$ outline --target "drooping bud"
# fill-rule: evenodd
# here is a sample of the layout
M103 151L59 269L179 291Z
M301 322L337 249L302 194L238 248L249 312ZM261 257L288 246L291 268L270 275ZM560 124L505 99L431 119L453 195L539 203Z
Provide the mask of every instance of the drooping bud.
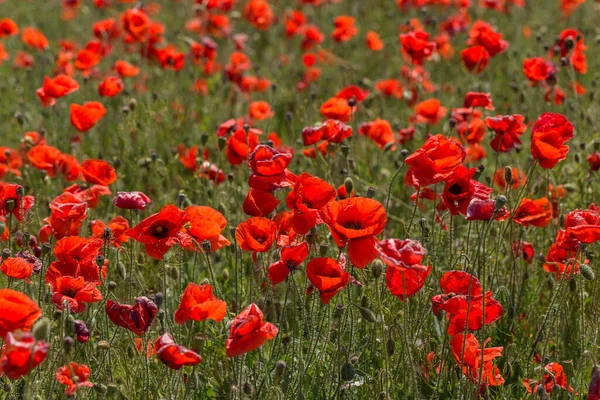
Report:
M346 194L349 198L352 192L353 192L354 188L353 180L349 177L346 177L344 181L344 185L346 192Z

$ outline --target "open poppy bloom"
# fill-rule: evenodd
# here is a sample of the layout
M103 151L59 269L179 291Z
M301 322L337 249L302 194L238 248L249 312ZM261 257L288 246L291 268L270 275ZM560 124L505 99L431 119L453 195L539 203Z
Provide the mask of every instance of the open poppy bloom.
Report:
M135 303L133 306L125 304L120 304L110 299L107 300L105 310L111 321L118 326L123 327L140 336L147 332L151 325L158 311L156 304L144 295L135 299Z
M127 230L124 234L145 245L147 254L155 259L162 260L164 256L173 245L177 244L178 235L189 219L186 213L178 208L174 205L166 205L161 211L146 218L133 228Z
M552 207L548 198L542 198L534 200L524 198L521 203L515 214L514 221L516 223L526 227L533 226L540 228L546 227L550 222L552 218Z
M45 35L39 30L35 28L31 27L25 27L22 32L21 39L23 43L32 48L41 51L46 50L49 46L49 42Z
M379 254L379 256L387 266L398 269L402 271L409 270L414 270L422 273L430 268L420 264L422 261L426 253L426 249L418 241L409 239L404 240L398 239L385 239L377 243L375 247Z
M471 221L488 221L493 218L497 221L504 221L510 217L510 213L505 206L499 209L496 208L496 201L491 199L480 199L474 198L467 207L466 212L466 220Z
M109 239L113 246L117 248L121 247L122 244L128 242L130 238L123 233L130 228L129 223L123 216L116 216L110 220L107 224L100 220L95 220L90 223L92 234L95 238L104 240L108 228L109 235Z
M371 30L367 32L365 39L367 47L372 51L379 51L383 50L384 46L384 45L378 33L374 31Z
M577 239L580 243L590 244L600 240L600 216L596 211L588 209L589 210L580 210L578 209L566 214L565 219L566 236Z
M122 60L119 60L115 62L113 69L122 77L134 77L138 75L139 73L139 68L138 68L131 64L127 62Z
M309 250L306 242L303 242L296 245L283 246L280 253L282 259L270 265L268 269L268 277L272 284L276 285L284 281L290 273L298 268L308 256Z
M10 289L0 289L0 338L6 338L8 333L18 330L30 331L36 320L42 316L42 312L36 302L23 293Z
M107 97L113 97L120 93L124 90L124 86L123 82L120 77L116 76L109 76L104 79L98 86L98 92L100 96Z
M332 97L322 104L320 110L321 114L326 118L338 120L344 123L349 123L355 107L350 106L347 99L339 97Z
M327 224L334 239L339 247L344 247L348 244L348 253L350 261L358 268L363 268L373 261L379 255L375 247L377 240L376 236L383 232L387 222L387 216L384 208L381 203L372 199L354 197L330 202L318 212L324 223Z
M490 93L469 92L465 95L463 107L468 108L473 108L480 107L490 111L495 109L493 105Z
M77 196L69 192L65 192L53 199L49 206L51 213L51 217L44 219L51 227L55 237L58 239L65 237L65 236L78 235L82 222L87 216L88 204Z
M34 266L24 259L20 257L7 257L0 265L0 271L6 276L13 279L23 279L26 283L32 283L29 279L33 273L33 268Z
M88 102L82 105L75 104L71 104L70 109L71 114L70 115L71 123L75 128L81 132L85 132L91 129L106 114L106 110L102 104L93 100L92 102Z
M260 252L265 252L269 250L273 243L275 236L277 225L276 223L269 219L261 217L253 217L239 224L235 232L236 243L244 250L253 252L253 257L256 262L256 254Z
M212 287L208 284L198 285L192 282L190 282L185 289L180 303L174 315L174 319L177 324L183 324L189 320L198 321L209 319L219 322L222 321L226 314L226 302L215 297L212 292Z
M243 203L242 208L245 214L255 217L264 217L273 212L280 202L272 193L255 189L251 187Z
M392 145L391 150L395 149L394 143L396 139L395 135L388 121L377 118L375 121L362 123L359 128L359 134L367 136L370 139L381 149L383 149L387 146Z
M568 237L564 228L557 231L554 243L550 247L545 257L544 264L544 270L550 273L554 273L557 280L568 279L572 273L575 274L579 273L581 264L589 264L589 260L585 259L584 255L579 252L580 242L576 239L572 237Z
M59 171L59 165L61 160L62 154L57 148L43 144L38 144L30 149L27 153L27 158L34 167L47 173L49 177L54 177Z
M507 115L503 116L489 117L484 120L487 127L494 131L495 135L490 144L495 151L504 152L508 152L513 149L518 148L521 144L520 136L525 132L527 128L523 121L524 121L524 117L520 115Z
M79 86L78 82L71 77L64 74L60 74L53 78L45 76L42 88L44 95L53 98L57 99L72 93L78 90Z
M449 321L448 330L448 335L452 336L466 330L479 330L483 325L484 312L485 314L485 325L490 324L498 320L503 314L503 307L497 300L493 299L491 290L483 294L481 285L478 279L471 275L465 272L455 270L444 273L440 280L441 287L445 294L435 295L432 299L433 313L438 316L439 311L445 311Z
M424 187L443 181L451 175L453 171L461 165L465 158L466 154L462 146L453 140L447 139L445 136L441 135L430 136L423 145L412 154L405 159L405 162L410 168L407 172L405 179L405 184L409 186L413 186L417 188Z
M85 181L90 184L96 184L104 186L108 186L116 181L117 177L116 171L110 164L103 160L88 159L81 164L81 173Z
M543 382L538 382L538 381L526 378L523 381L523 383L529 393L537 393L539 385L543 387L546 393L551 393L556 388L561 388L570 392L574 392L573 388L567 383L567 377L562 366L556 362L551 362L544 367L545 372L543 376Z
M8 332L5 338L5 342L0 357L0 376L4 375L11 380L15 380L29 373L46 359L50 345L45 340L35 340L33 334L26 332L17 332L19 333Z
M482 46L471 46L461 51L461 57L463 64L468 71L475 74L479 74L487 68L489 61L490 56L487 50Z
M132 8L124 12L121 17L122 24L124 29L130 37L136 41L141 42L146 41L149 35L150 25L150 19L142 9Z
M157 356L161 362L171 369L178 370L185 366L194 366L199 364L202 360L199 354L194 351L176 343L170 333L166 332L156 340L154 347Z
M74 395L80 388L89 388L94 386L94 384L88 380L91 374L89 367L85 364L79 364L75 362L72 362L59 368L58 369L55 374L55 380L59 383L67 386L65 390L65 395L70 396Z
M206 241L210 242L210 252L214 252L226 246L230 246L230 241L221 234L227 225L227 221L223 215L218 211L208 206L189 206L184 210L189 222L183 231L197 242L188 244L186 240L183 240L182 246L188 250L199 251L205 251L201 244Z
M488 52L491 57L493 57L500 53L504 52L508 46L508 42L502 39L502 35L494 30L490 24L481 20L476 20L473 24L469 32L469 39L467 43L471 46L476 45L483 46Z
M441 120L447 113L447 108L442 106L438 99L432 98L423 101L417 104L414 108L414 114L410 120L418 124L423 124L434 125L438 124Z
M423 64L424 61L432 56L436 49L436 43L432 41L429 41L429 34L421 30L416 30L400 35L400 42L402 46L402 52L410 58L413 64L419 65Z
M97 287L99 282L86 282L83 277L61 276L51 283L53 294L52 301L58 309L62 310L64 302L71 312L78 313L83 313L86 309L86 303L92 303L101 301L103 297L101 293Z
M493 360L502 355L503 347L486 347L487 343L492 339L486 339L482 349L475 335L471 334L457 333L450 341L451 352L459 367L461 367L464 375L470 378L471 382L476 383L482 382L484 384L491 386L497 386L504 383L504 379L501 375L498 367L494 365ZM483 358L483 365L481 363Z
M53 284L60 276L83 277L86 282L94 282L100 284L106 275L108 260L106 258L102 270L102 277L100 277L98 265L96 263L97 256L101 254L103 243L103 239L85 238L74 236L70 236L61 239L56 242L54 249L54 253L56 260L51 263L46 273L45 280L47 284Z
M424 285L428 276L431 272L432 266L424 267L424 269L417 268L405 269L389 266L386 271L386 286L391 294L403 301L411 297L419 291Z
M466 214L468 207L474 199L480 200L484 200L488 199L493 190L472 178L476 172L475 168L469 169L462 165L453 171L446 182L442 197L445 203L452 215Z
M318 212L321 208L336 198L335 188L325 181L319 178L313 176L308 173L304 172L298 175L293 189L286 198L287 206L294 212L294 216L292 220L292 225L296 233L305 234L313 227L322 222Z
M570 148L565 143L573 137L574 127L562 114L544 113L537 120L532 130L532 134L531 151L534 159L538 160L541 167L547 169L551 169L560 161L565 160Z
M144 210L149 203L151 203L150 198L141 192L136 191L134 192L118 192L116 196L114 197L113 202L116 207L123 209L131 209Z
M319 290L320 297L323 304L328 304L335 295L347 285L351 275L345 271L345 258L342 258L341 263L331 258L325 257L323 258L314 258L307 264L306 269L307 277L313 286Z
M278 328L271 323L265 322L263 314L256 304L252 303L238 315L234 319L231 324L229 336L226 342L226 353L228 357L233 357L241 355L254 350L263 345L265 341L273 339L278 334Z
M358 35L358 30L355 25L355 18L346 15L342 15L335 18L334 23L334 29L331 36L336 42L345 42L351 40L357 33Z
M34 197L30 195L24 196L24 189L21 185L0 182L0 216L6 216L10 213L19 221L23 221L34 204Z

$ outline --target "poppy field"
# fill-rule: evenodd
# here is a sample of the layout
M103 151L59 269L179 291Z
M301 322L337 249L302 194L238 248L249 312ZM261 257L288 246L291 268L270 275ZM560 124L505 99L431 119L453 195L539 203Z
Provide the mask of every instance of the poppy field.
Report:
M600 248L600 56L600 1L589 0L0 0L0 383L0 398L13 399L600 399L600 289L596 275Z

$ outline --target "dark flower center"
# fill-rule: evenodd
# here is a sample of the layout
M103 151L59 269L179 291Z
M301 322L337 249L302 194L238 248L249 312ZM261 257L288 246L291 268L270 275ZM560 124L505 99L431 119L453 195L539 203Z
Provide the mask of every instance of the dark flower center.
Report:
M155 225L152 231L152 236L157 237L155 238L162 239L168 237L169 233L169 229L167 227L160 225Z
M358 230L362 229L362 225L361 222L357 221L348 221L343 224L344 227L349 229Z

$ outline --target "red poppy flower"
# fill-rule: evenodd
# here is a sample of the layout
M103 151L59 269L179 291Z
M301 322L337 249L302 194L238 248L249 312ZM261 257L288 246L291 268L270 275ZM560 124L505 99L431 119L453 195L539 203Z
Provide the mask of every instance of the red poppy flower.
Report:
M248 165L252 171L249 181L249 187L267 192L270 192L280 188L291 186L295 178L293 174L286 169L292 159L292 154L288 152L281 152L273 147L266 145L258 145L250 155Z
M22 159L17 151L8 147L0 146L0 179L2 179L7 173L11 173L17 176L21 176L21 171L18 170L22 167Z
M393 145L396 140L395 134L394 133L389 122L378 118L375 121L362 123L359 128L359 133L368 137L381 149L387 148L385 147L391 145L393 146L389 149L394 151L395 147Z
M402 47L403 54L409 56L412 62L417 65L420 65L434 53L436 49L436 42L429 42L429 34L421 30L416 30L404 34L400 34L400 40Z
M85 281L93 282L99 284L106 275L106 266L109 260L106 260L102 268L102 278L100 277L98 265L96 263L97 256L101 254L103 243L103 239L88 238L84 238L76 236L68 236L57 241L54 247L54 255L56 260L52 262L46 273L45 279L47 284L54 284L57 278L62 276L83 277Z
M138 68L131 64L127 62L122 60L119 60L115 62L113 69L122 77L133 77L137 76L139 72L139 68Z
M583 243L590 244L600 240L600 216L595 210L583 210L577 209L566 214L564 223L567 237L574 238Z
M339 97L332 97L322 104L320 111L323 116L327 118L338 120L345 123L349 122L353 112L354 108L349 105L347 99Z
M304 127L302 131L303 145L308 146L319 143L322 140L334 143L340 143L347 138L352 136L352 127L338 120L330 119L315 126Z
M405 184L409 186L420 187L425 187L442 181L449 177L456 168L461 165L465 158L466 154L462 146L456 142L441 135L430 136L423 145L423 146L405 159L405 163L410 166L405 178Z
M491 96L489 93L469 92L465 95L464 104L464 108L473 108L480 107L487 110L493 110L495 109L492 102Z
M487 51L491 57L493 57L498 54L504 52L508 46L508 43L502 39L502 35L494 30L491 25L484 21L478 19L472 26L469 35L468 45L473 46L483 46Z
M242 209L245 214L256 217L264 217L271 213L279 205L280 201L271 193L251 188L250 189L243 203Z
M185 233L189 235L200 245L207 240L210 244L210 251L214 252L226 246L230 246L230 241L221 234L227 225L227 221L221 213L207 206L189 206L184 210L189 220L189 226L186 226ZM184 246L189 250L199 251L200 249L194 244L192 248Z
M19 31L18 25L12 20L8 18L4 18L0 19L0 38L3 38L7 37L17 35Z
M0 182L0 216L5 216L10 213L15 216L18 221L23 221L26 217L34 204L34 197L30 195L25 196L23 195L24 189L21 185Z
M77 69L85 71L90 69L95 66L100 62L101 58L99 54L89 49L81 49L77 54L74 65Z
M202 360L199 354L181 345L176 344L170 333L166 332L157 339L154 346L154 349L159 360L169 368L176 370L180 369L185 366L194 366L199 364Z
M49 207L51 211L51 216L43 221L50 223L55 237L59 239L65 236L77 235L81 226L82 222L87 216L88 207L86 202L81 200L78 196L68 192L66 192L56 197L50 204Z
M348 244L348 253L350 261L358 268L363 268L379 256L375 246L378 241L376 237L384 230L387 222L387 216L384 208L378 201L371 199L354 197L348 199L329 202L319 213L324 223L327 224L334 239L339 247L344 247Z
M552 207L550 201L546 198L542 198L534 200L524 198L521 203L515 214L514 221L515 222L526 227L533 226L540 228L546 227L550 222L552 218Z
M109 235L109 239L113 245L117 248L121 247L122 244L128 242L129 238L123 233L130 228L129 223L123 216L116 216L110 220L108 224L106 224L100 220L95 220L90 223L92 234L94 238L105 240L104 239L108 229Z
M544 367L543 383L530 379L524 378L523 383L529 393L537 393L539 386L543 387L546 393L550 393L558 387L568 391L572 393L574 390L567 382L567 377L562 366L559 363L551 362Z
M17 333L9 332L4 339L5 341L0 358L0 375L4 375L11 380L15 380L26 375L40 364L46 359L50 345L44 340L36 340L32 334L28 332L21 332Z
M162 260L167 251L174 245L177 244L177 236L183 227L189 219L186 213L178 208L174 205L166 205L161 211L146 218L133 228L127 230L124 234L145 245L146 253L155 259Z
M518 148L521 144L520 136L525 132L527 128L523 121L524 121L524 117L520 115L507 115L503 116L489 117L485 119L485 123L490 129L494 131L496 135L492 140L490 144L495 151L506 152L510 151L511 149Z
M124 90L124 86L123 82L120 77L116 76L109 76L104 79L98 86L98 92L100 96L107 97L113 97L120 93Z
M250 129L247 134L243 127L235 126L234 125L233 132L226 141L226 155L230 164L235 165L243 164L243 161L247 159L249 154L258 146L259 142L258 135L262 133L261 131L253 128Z
M268 251L272 245L275 238L277 224L269 219L261 217L253 217L239 224L235 232L236 243L244 250L253 252L253 257L256 258L256 253Z
M54 98L60 98L76 91L80 88L78 82L69 76L64 74L60 74L53 78L52 79L45 75L44 82L42 88L45 95Z
M44 171L51 177L56 176L60 159L62 154L57 148L43 144L39 144L32 147L27 153L27 158L35 168Z
M418 241L409 239L404 240L398 239L386 239L376 243L376 249L378 252L381 259L390 267L397 268L402 271L409 270L414 270L420 272L426 271L429 268L421 264L421 263L427 251Z
M537 120L532 130L532 134L531 151L534 159L538 159L541 167L547 169L551 169L560 161L564 160L570 148L564 143L573 138L574 127L562 114L544 113Z
M269 4L266 0L249 0L245 6L243 10L243 14L246 19L259 30L266 30L270 27L274 20L275 16Z
M93 28L93 33L96 38L100 40L112 40L117 38L121 33L116 21L112 18L108 18L94 23Z
M291 211L282 211L274 216L273 220L277 225L277 231L276 242L278 246L287 246L291 244L295 241L297 234L294 230L292 225L292 221L294 213Z
M496 201L491 199L480 199L474 198L467 207L465 219L471 221L488 221L493 218L497 221L503 221L509 218L510 214L504 205L500 210L496 209Z
M401 82L396 79L384 79L379 81L375 85L375 89L384 96L389 97L395 97L400 99L404 97L404 94Z
M22 279L31 284L31 282L28 278L33 274L33 267L35 266L24 259L20 257L9 257L1 262L0 269L3 274L10 278L15 279Z
M307 264L306 269L307 277L311 284L319 290L321 300L323 304L328 304L335 295L347 285L351 275L345 271L345 258L342 258L341 264L332 258L325 257L323 258L314 258Z
M65 393L66 396L73 396L79 389L93 387L94 383L87 381L91 374L89 367L85 364L79 364L75 362L70 363L61 367L56 371L55 376L56 381L59 383L67 386Z
M295 245L283 246L280 253L281 259L278 261L270 265L268 269L268 277L272 284L276 285L286 280L287 276L301 265L308 256L309 250L306 241Z
M18 330L30 331L36 320L42 316L41 311L36 302L31 299L26 295L20 292L10 289L0 289L0 338L6 338L8 333Z
M185 289L180 303L174 315L174 319L177 324L183 324L189 320L198 321L209 319L219 322L222 321L226 314L226 302L215 297L212 292L212 287L208 284L198 285L192 282L190 282Z
M590 167L592 171L596 171L600 170L600 152L594 151L594 152L589 155L588 154L587 160Z
M384 46L384 45L378 33L374 31L370 30L371 31L368 31L365 37L366 44L370 51L379 51L383 50Z
M557 280L566 279L570 277L571 273L578 274L581 264L588 264L590 260L584 259L583 255L579 253L580 242L574 238L567 236L565 230L561 229L557 232L554 243L550 247L545 257L544 271L555 274Z
M25 27L22 32L21 39L23 43L30 47L41 51L46 50L49 46L49 42L45 35L39 30L35 28L31 27Z
M58 309L62 309L66 301L69 310L75 313L81 313L85 311L86 307L85 303L92 303L101 301L103 297L97 286L99 282L86 282L83 277L61 276L51 283L53 292L52 301Z
M145 41L149 35L150 24L150 20L144 11L137 8L133 8L128 10L123 14L121 18L124 30L135 40L141 42Z
M116 171L110 164L103 160L98 160L91 159L84 161L81 165L81 172L85 181L90 184L96 184L104 186L107 186L116 181L117 177Z
M102 104L98 102L92 101L93 102L88 102L83 105L71 104L70 108L71 116L71 122L74 127L81 132L85 132L89 130L106 114L106 110Z
M522 257L525 262L531 264L535 255L535 251L533 246L531 243L523 241L518 241L513 243L512 247L513 253L515 257Z
M231 324L229 336L226 342L226 353L228 357L238 356L254 350L263 345L265 341L273 339L278 334L278 328L272 324L263 320L263 314L256 304L252 303L238 315L234 319Z
M249 108L249 114L252 119L260 121L268 118L273 116L275 114L271 110L269 103L265 101L255 101L250 103Z
M156 50L156 55L160 64L163 69L167 70L180 71L184 67L185 61L185 53L178 51L173 45L168 45L168 46L159 50Z
M318 212L322 208L328 203L336 198L335 188L325 181L305 172L296 177L296 182L293 189L286 198L286 204L294 212L294 216L292 220L292 225L296 233L305 234L313 227L322 222Z
M472 178L476 172L475 168L468 169L467 167L461 165L452 172L446 183L442 197L445 203L452 215L467 214L467 209L473 199L484 200L488 199L492 189L477 181Z
M528 80L534 84L538 82L547 80L550 77L556 74L556 68L552 62L540 57L536 58L528 58L524 59L523 64L523 72Z
M119 208L124 209L131 209L144 210L149 203L151 203L150 198L141 192L118 192L113 201L114 205Z
M135 299L135 305L120 304L110 299L107 300L105 309L108 316L112 322L118 326L126 328L135 334L141 336L149 329L158 311L156 304L146 297L142 296Z
M463 64L469 72L479 74L487 68L489 61L490 56L488 52L484 47L480 46L473 46L465 49L461 51L461 57Z
M426 123L424 124L434 125L438 124L441 119L445 116L447 112L447 108L443 107L438 99L431 99L425 100L417 104L414 108L415 115L411 117L413 121L419 124Z
M473 334L469 333L465 335L464 333L460 333L452 337L450 343L452 354L465 376L468 376L473 383L482 383L491 386L497 386L504 383L504 379L500 374L498 367L493 364L493 360L502 355L503 347L485 347L491 339L486 340L481 348L477 339ZM481 363L483 358L483 366Z
M403 270L399 268L391 267L387 268L386 273L386 286L391 294L403 301L411 297L419 291L424 285L427 278L431 272L432 268L433 267L429 266L423 270L419 269L409 269Z
M524 171L520 170L516 168L511 168L512 182L512 187L517 188L522 187L525 183L527 178ZM494 179L494 184L503 190L508 186L508 182L506 180L506 176L505 170L499 169L495 172Z
M358 30L355 25L355 18L346 15L342 15L335 18L334 23L334 29L331 36L336 42L345 42L351 40L354 36L358 34Z
M493 299L491 290L483 294L481 285L478 279L472 275L465 272L455 270L444 273L440 280L441 289L446 294L435 295L432 299L432 306L434 314L438 315L439 311L444 311L449 322L448 329L448 335L452 336L460 332L467 330L478 330L482 328L483 324L484 312L486 325L493 323L502 317L504 311L502 306L497 300Z

